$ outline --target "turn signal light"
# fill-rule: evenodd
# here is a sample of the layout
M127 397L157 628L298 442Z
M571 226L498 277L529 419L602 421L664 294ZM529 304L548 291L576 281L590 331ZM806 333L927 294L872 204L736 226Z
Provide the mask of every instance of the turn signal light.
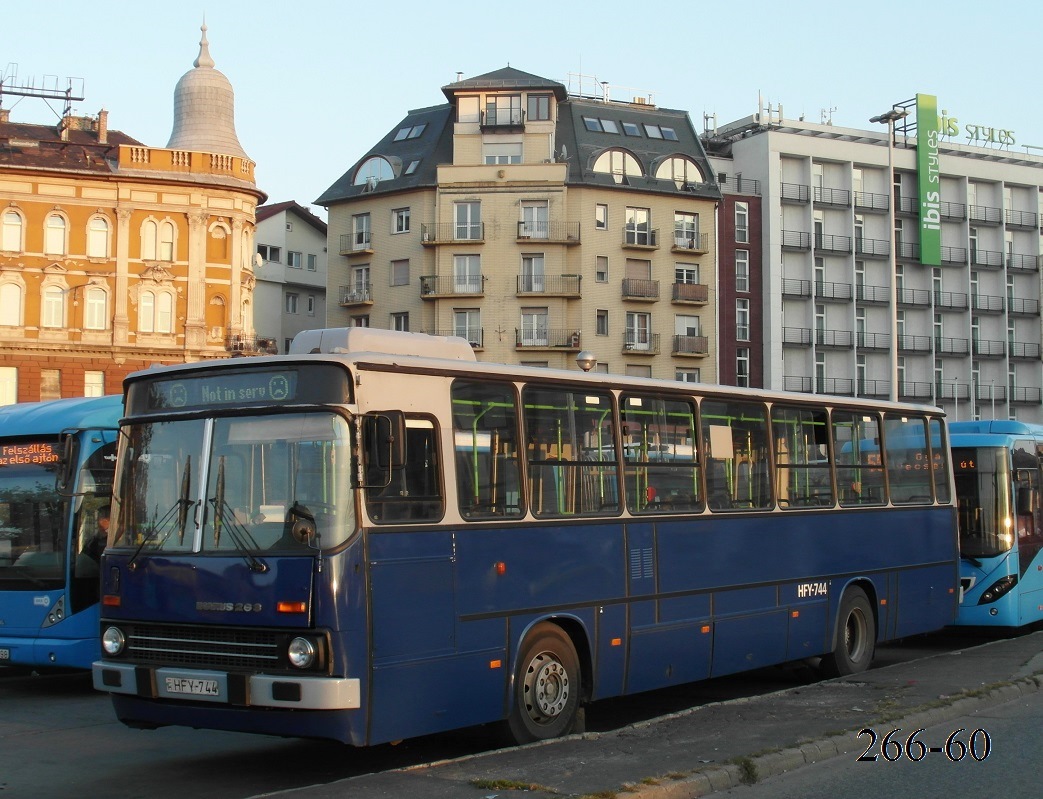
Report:
M276 606L277 613L307 613L307 602L278 602Z

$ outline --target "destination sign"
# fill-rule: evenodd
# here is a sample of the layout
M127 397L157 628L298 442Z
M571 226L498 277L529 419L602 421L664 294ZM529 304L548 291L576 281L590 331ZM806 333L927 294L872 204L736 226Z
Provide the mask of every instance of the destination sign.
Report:
M24 442L0 445L0 468L12 466L27 465L48 465L58 463L60 459L60 455L57 444L50 442Z

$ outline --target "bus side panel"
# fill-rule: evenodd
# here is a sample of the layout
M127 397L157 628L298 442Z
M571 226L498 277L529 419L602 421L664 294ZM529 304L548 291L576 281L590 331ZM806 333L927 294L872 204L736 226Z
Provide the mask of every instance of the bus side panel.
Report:
M949 565L899 571L897 592L899 607L895 637L899 638L936 630L953 622L956 610L952 580L952 569Z
M628 607L624 604L613 604L600 608L597 617L597 637L594 681L592 692L592 699L617 696L624 692L624 684L628 654Z

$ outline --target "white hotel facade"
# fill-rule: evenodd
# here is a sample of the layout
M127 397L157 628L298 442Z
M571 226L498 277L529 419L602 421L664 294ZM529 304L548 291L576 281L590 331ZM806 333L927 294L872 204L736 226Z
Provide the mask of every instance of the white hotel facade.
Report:
M937 126L937 189L941 190L930 223L941 235L932 244L922 228L919 177L917 129L916 97L884 113L898 118L867 131L786 119L770 109L706 133L704 144L716 170L758 184L761 197L764 295L762 308L764 387L940 404L953 419L990 418L1043 422L1043 361L1041 357L1041 222L1043 215L1043 149L1023 146L1021 132L964 122L940 112Z

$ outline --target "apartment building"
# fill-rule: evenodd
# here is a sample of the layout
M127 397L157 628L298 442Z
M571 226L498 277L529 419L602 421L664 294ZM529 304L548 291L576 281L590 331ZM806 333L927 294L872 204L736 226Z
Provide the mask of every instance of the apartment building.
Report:
M715 212L722 198L704 149L686 111L659 108L647 94L615 99L603 83L590 93L570 92L564 84L509 67L442 86L445 103L410 111L315 202L329 210L328 326L370 326L466 337L482 360L576 369L580 351L592 353L601 371L716 383L718 338L716 327L717 243Z

